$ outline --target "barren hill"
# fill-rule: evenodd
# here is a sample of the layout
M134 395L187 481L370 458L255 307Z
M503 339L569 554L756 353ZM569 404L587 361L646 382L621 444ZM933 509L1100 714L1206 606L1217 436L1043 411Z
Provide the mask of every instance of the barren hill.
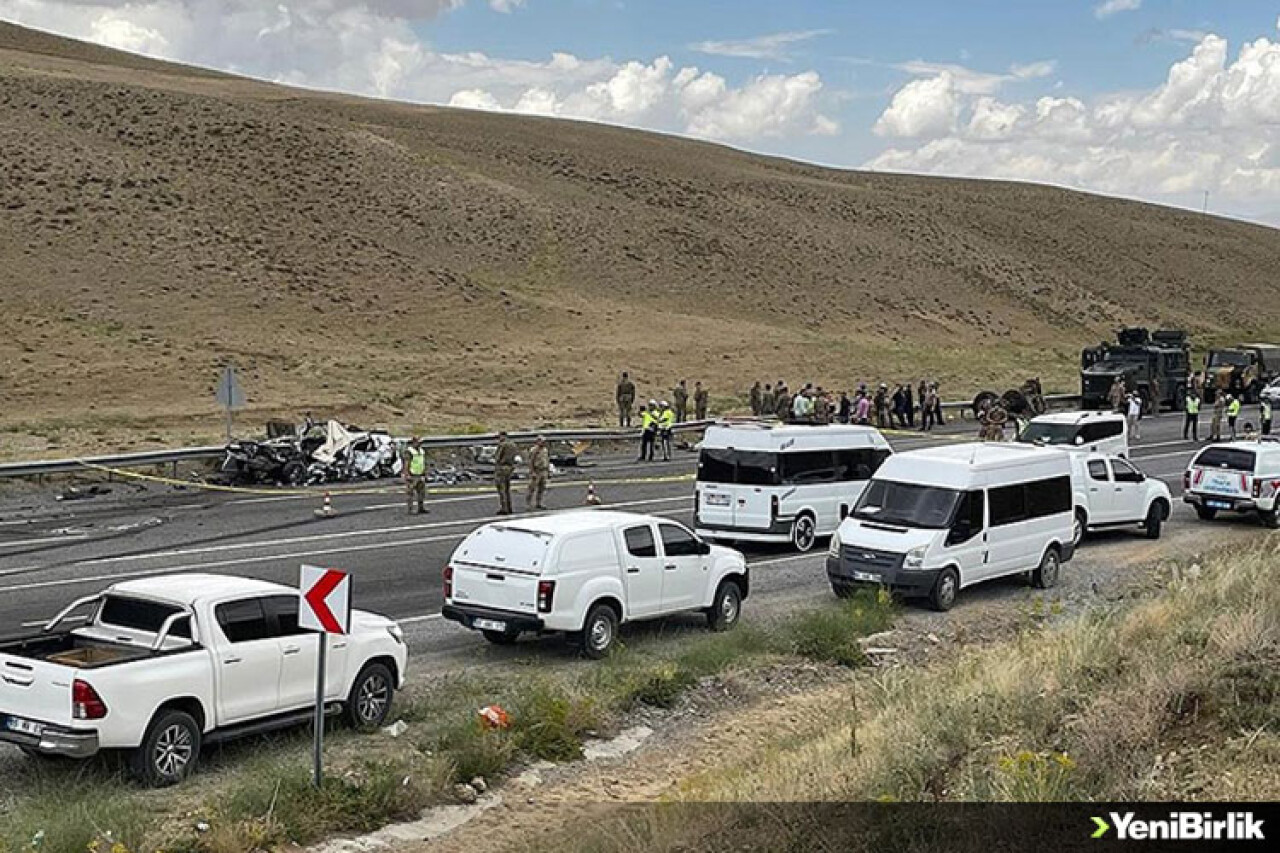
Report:
M1063 389L1070 387L1078 349L1122 323L1186 326L1200 338L1280 335L1280 231L1040 186L843 172L742 153L725 147L606 126L392 103L291 89L137 57L0 23L0 395L0 454L33 455L79 439L106 444L212 437L219 429L211 389L222 361L239 363L258 420L269 411L338 410L367 423L433 426L591 420L605 415L617 371L630 368L647 396L685 376L707 382L718 397L741 393L752 379L811 380L837 389L862 380L939 376L957 395L1039 374Z

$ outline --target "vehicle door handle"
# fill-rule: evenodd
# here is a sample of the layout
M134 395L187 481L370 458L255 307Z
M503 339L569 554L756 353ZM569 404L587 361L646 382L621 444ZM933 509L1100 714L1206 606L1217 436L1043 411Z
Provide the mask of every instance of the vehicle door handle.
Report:
M677 569L679 567L675 564L664 564L664 569L669 571Z
M2 677L5 682L11 684L23 687L30 687L34 682L34 675L30 676L16 677L5 673Z
M637 567L627 567L625 571L629 574L639 574L641 570Z
M300 653L300 647L292 646L283 648L283 655L292 655Z
M225 658L223 662L228 665L242 662L242 658L238 657L231 657L229 658Z

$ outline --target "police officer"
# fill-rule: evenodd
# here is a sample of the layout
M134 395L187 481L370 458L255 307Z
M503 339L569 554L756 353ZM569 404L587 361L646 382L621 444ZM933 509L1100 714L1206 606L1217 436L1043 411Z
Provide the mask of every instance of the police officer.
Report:
M500 432L495 459L495 481L500 500L500 508L497 515L508 515L512 514L511 499L511 483L517 462L517 450L514 444L510 441L506 432Z
M708 418L709 394L699 380L696 384L693 397L695 408L695 420L704 421ZM753 405L753 413L758 413L759 404L760 386L757 381L751 392L755 395Z
M749 395L750 407L753 416L758 416L762 413L763 395L760 382L756 381L750 390ZM697 391L695 391L695 407L697 404ZM702 415L697 417L700 421L706 417ZM699 382L696 386L700 386Z
M630 428L632 420L632 410L635 400L636 389L627 372L623 372L616 390L616 399L618 410L620 427Z
M1260 423L1261 435L1266 436L1270 434L1272 419L1272 403L1270 399L1263 396L1260 400Z
M666 401L661 401L657 424L659 437L661 441L663 461L671 461L673 427L677 422L677 415L672 406Z
M1182 433L1184 440L1191 440L1198 441L1198 422L1201 403L1200 398L1195 389L1187 390L1184 404L1185 416L1184 425Z
M651 399L641 410L641 425L642 431L640 451L638 462L653 461L655 440L658 429L658 416L657 401Z
M538 436L530 453L529 466L529 484L526 496L526 508L545 509L543 502L550 474L550 459L548 447L544 436Z
M686 381L683 378L673 390L674 414L676 422L682 423L686 421L688 398L688 393Z
M424 505L427 493L427 477L426 452L421 446L420 438L414 435L406 446L403 457L403 477L406 485L407 505L408 514L414 514L415 498L418 514L428 513Z
M1233 395L1229 395L1226 411L1231 441L1237 440L1237 433L1236 429L1238 416L1241 410L1241 401L1239 397Z

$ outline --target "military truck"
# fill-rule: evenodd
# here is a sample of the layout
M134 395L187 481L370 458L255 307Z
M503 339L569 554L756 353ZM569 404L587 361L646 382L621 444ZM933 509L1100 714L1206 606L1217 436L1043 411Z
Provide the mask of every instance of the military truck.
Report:
M1257 402L1262 389L1280 373L1280 346L1260 343L1244 343L1232 348L1208 350L1205 361L1205 401L1212 403L1218 394L1225 392L1241 398L1247 403Z
M1108 408L1111 404L1110 395L1114 382L1121 381L1126 392L1136 392L1142 397L1144 412L1151 413L1163 408L1174 410L1181 407L1190 376L1190 347L1186 331L1158 330L1153 333L1144 328L1125 328L1117 333L1117 343L1102 342L1097 346L1083 349L1081 356L1081 379L1082 409Z

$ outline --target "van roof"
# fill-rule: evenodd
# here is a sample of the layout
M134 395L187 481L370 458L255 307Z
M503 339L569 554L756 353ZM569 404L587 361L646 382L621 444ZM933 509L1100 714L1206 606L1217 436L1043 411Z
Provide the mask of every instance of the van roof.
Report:
M610 529L619 524L643 522L652 521L651 517L639 514L604 510L577 510L493 523L489 527L507 529L552 536L569 533L605 529Z
M839 424L813 425L799 425L754 422L733 424L718 424L706 429L702 447L756 450L816 449L850 447L888 447L888 442L878 430L868 426Z
M1027 471L1028 477L1049 474L1067 475L1070 470L1070 455L1060 449L1013 443L964 443L922 449L896 454L888 459L873 478L902 481L903 474L909 472L912 480L919 478L925 483L954 488L968 488L975 474L1003 470L1025 470L1040 463L1040 472Z
M1077 425L1093 420L1105 420L1118 419L1123 420L1124 416L1118 413L1107 411L1077 411L1075 412L1063 412L1039 415L1034 418L1032 422Z

